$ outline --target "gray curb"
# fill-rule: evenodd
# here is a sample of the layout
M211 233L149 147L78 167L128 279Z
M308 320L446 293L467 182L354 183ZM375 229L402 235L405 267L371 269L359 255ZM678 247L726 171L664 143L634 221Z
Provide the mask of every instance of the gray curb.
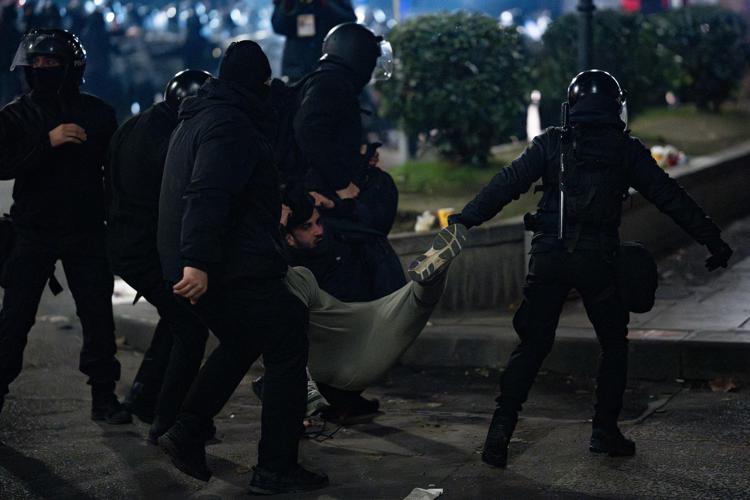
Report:
M707 380L720 375L732 375L750 379L750 332L700 332L654 331L632 329L630 334L629 351L629 374L631 378L654 380L688 379ZM433 325L427 327L400 360L403 365L418 367L451 367L472 368L479 367L502 368L519 341L510 326ZM569 375L592 376L596 373L600 351L598 343L591 329L559 328L554 348L546 360L543 369L551 372ZM117 334L124 337L126 344L137 350L144 351L148 348L156 320L139 318L123 314L116 314ZM208 349L212 349L215 343L210 343Z

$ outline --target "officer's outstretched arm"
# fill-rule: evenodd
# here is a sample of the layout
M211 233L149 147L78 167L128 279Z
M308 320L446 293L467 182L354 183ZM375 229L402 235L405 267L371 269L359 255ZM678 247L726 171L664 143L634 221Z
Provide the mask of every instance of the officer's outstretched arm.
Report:
M497 173L491 180L463 209L461 213L450 217L450 223L460 223L468 228L479 225L497 215L503 207L529 190L533 183L542 177L547 163L554 152L554 144L559 138L559 133L554 129L549 129L534 139L521 155Z
M660 167L656 163L649 151L643 144L634 139L631 143L629 152L633 167L631 173L631 186L640 193L660 210L671 218L696 241L704 245L708 245L720 239L720 229L686 191Z

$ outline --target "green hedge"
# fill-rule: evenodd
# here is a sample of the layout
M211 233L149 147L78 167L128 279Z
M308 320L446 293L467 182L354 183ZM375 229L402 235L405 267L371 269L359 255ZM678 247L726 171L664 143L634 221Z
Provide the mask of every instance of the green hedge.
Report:
M612 72L628 92L629 112L637 113L647 107L664 104L665 93L670 90L686 102L693 102L701 108L717 109L739 86L748 64L748 46L746 25L739 15L718 7L689 7L664 13L647 15L622 13L610 10L594 12L592 66ZM542 90L544 122L556 124L559 119L559 107L571 78L577 73L577 14L567 14L554 21L542 38L542 48L537 55L532 80Z
M445 158L471 164L486 164L491 146L516 131L532 88L542 90L542 122L547 125L559 124L559 110L569 83L578 71L577 60L578 14L568 14L555 20L543 37L541 47L526 48L514 28L500 28L495 19L485 15L464 13L441 14L417 17L397 26L389 37L394 46L397 61L394 79L380 85L385 113L410 134L427 133ZM632 115L648 107L663 105L666 92L671 90L686 102L694 102L699 108L715 110L737 90L750 60L746 23L739 15L718 7L689 7L659 14L627 14L611 10L595 11L593 26L593 66L611 72L628 92L629 111Z
M464 163L483 165L487 163L490 149L509 129L514 120L524 109L528 93L528 66L520 37L515 30L502 28L489 16L460 12L420 16L397 26L389 36L397 58L396 71L393 79L378 86L383 95L383 111L409 134L427 133L444 157Z

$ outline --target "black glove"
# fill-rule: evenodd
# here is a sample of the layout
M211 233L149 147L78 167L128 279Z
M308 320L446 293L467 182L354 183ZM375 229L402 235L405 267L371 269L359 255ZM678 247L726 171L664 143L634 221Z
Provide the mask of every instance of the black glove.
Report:
M463 217L461 213L457 213L455 214L449 215L447 221L448 225L459 224L464 225L468 229L474 226L467 222Z
M726 268L729 260L733 253L732 249L726 242L719 238L715 241L711 242L706 245L711 255L711 256L706 259L705 266L709 271L713 271L721 267Z

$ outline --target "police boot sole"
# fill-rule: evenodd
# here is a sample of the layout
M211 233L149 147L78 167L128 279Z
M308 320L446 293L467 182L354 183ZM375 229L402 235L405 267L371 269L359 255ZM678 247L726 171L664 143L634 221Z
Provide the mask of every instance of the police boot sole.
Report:
M451 262L461 251L467 242L468 236L467 230L463 225L455 224L442 229L435 237L431 248L423 254L419 256L409 265L407 273L412 280L419 283L424 283L433 278L443 270L447 264Z
M168 456L175 467L183 473L201 481L208 482L212 475L210 470L198 467L185 461L176 443L166 434L158 438L158 445L163 452Z

